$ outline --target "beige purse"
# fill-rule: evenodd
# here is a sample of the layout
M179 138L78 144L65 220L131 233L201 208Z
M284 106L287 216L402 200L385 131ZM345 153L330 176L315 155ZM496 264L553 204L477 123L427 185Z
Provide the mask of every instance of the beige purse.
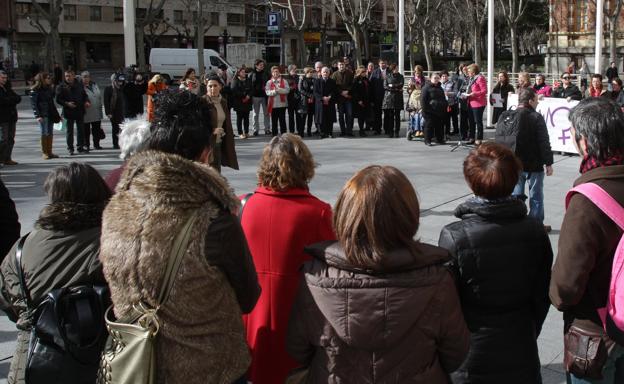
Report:
M157 312L161 305L167 300L184 255L188 247L192 227L198 216L197 211L189 217L174 241L161 288L157 308L152 308L141 302L134 305L133 310L130 314L116 321L110 319L112 306L106 311L105 318L109 336L102 356L100 368L98 372L98 384L155 384L156 363L155 352L155 338L158 333L160 325Z

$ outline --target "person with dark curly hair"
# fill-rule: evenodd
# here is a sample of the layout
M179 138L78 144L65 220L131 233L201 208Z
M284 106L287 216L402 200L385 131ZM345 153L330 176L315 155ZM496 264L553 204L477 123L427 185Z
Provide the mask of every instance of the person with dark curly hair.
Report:
M231 383L247 383L242 377L247 371L251 360L249 354L241 315L253 309L260 294L256 272L237 216L240 203L225 179L208 165L214 142L209 109L203 100L190 92L165 91L160 96L148 149L138 152L130 158L103 217L100 258L110 287L114 313L118 319L128 316L139 301L148 307L155 308L160 327L156 340L157 365L155 382L172 384ZM191 220L190 240L168 300L162 305L157 305L157 297L174 240L183 226Z
M258 170L258 187L252 196L247 199L241 219L241 223L253 257L262 290L262 294L255 309L244 319L247 331L247 340L251 348L252 362L248 379L255 384L266 384L283 383L289 371L298 365L286 352L286 332L291 309L300 279L299 268L310 258L303 253L304 246L321 241L334 239L331 219L332 215L331 206L313 196L307 187L314 174L315 163L311 153L300 137L287 133L272 139L263 151Z

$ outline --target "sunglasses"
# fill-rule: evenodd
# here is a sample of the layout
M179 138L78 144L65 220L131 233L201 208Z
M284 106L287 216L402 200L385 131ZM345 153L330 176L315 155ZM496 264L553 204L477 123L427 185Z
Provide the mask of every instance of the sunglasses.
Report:
M570 77L562 77L563 80L570 80Z

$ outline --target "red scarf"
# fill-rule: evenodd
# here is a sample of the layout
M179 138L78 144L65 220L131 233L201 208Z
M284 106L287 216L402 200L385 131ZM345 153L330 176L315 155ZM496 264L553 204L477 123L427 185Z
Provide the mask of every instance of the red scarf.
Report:
M269 114L271 114L273 109L274 100L275 96L271 96L268 101L268 105L267 109ZM286 102L286 94L279 94L280 100L282 104ZM279 87L284 89L285 85L283 78L280 77L280 82ZM270 90L275 90L275 83L272 79L269 84L270 84Z
M601 89L603 88L598 89L593 87L590 87L590 93L591 97L597 97L601 96L603 90Z
M585 156L581 163L580 170L582 174L596 168L615 165L624 165L624 158L621 153L617 153L601 161L593 156Z

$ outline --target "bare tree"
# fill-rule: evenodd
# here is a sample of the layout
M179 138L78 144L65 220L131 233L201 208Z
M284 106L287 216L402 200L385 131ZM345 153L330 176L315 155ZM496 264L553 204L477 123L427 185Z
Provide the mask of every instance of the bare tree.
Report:
M60 17L63 11L63 0L49 0L49 9L46 11L36 0L32 0L32 4L35 11L33 17L28 17L30 24L42 33L46 41L46 46L52 49L47 49L46 61L44 65L45 70L50 70L54 67L54 63L58 62L62 64L63 60L62 55L61 42L59 30ZM41 21L41 17L47 25L46 27Z
M618 22L624 1L624 0L611 0L607 2L606 1L604 14L608 20L609 28L609 46L610 62L617 62L617 47L616 38L618 26Z
M512 72L517 72L518 64L518 23L520 19L524 14L530 1L526 0L498 0L502 14L510 31L510 35L512 56Z
M135 20L136 42L137 46L137 57L138 65L141 71L146 71L146 61L144 45L145 37L145 28L155 22L159 18L162 13L163 7L165 3L165 0L148 0L147 2L148 6L143 10L146 12L137 12ZM135 2L138 10L140 1Z
M375 5L380 1L378 0L333 0L334 5L345 25L347 31L351 37L354 43L354 49L356 65L362 65L361 49L362 47L362 33L363 27L367 22L370 17L371 11Z
M285 27L296 31L297 35L297 41L300 61L299 64L302 68L306 63L305 52L304 29L306 25L306 11L308 7L306 4L306 0L268 0L267 5L272 9L275 7L286 10L288 15Z
M414 31L419 31L427 64L427 70L433 70L433 62L431 54L431 42L433 41L435 26L438 22L441 8L444 0L413 0L408 5L405 14L406 22L409 26L410 35L414 36Z
M453 0L452 4L457 15L467 15L467 25L472 31L473 60L478 65L480 65L482 51L483 31L487 17L487 0Z

